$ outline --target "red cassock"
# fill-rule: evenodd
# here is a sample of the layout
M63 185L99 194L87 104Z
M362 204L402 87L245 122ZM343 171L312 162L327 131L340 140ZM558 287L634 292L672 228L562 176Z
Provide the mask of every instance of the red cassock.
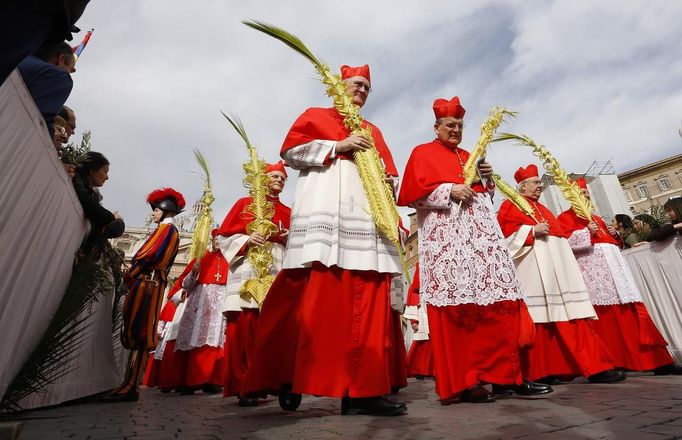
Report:
M250 363L250 353L254 344L255 333L259 315L259 310L245 308L240 311L228 311L227 318L225 345L224 347L225 361L223 388L224 397L240 395ZM253 220L253 216L245 211L252 200L249 196L238 200L228 213L221 226L218 234L225 237L237 234L247 235L247 225ZM285 245L285 241L281 236L281 229L289 230L290 224L291 209L275 197L269 197L275 208L275 212L272 221L278 228L279 232L268 239L273 242ZM246 247L239 252L246 253Z
M272 286L261 309L252 359L243 391L245 395L257 395L265 391L276 394L284 384L293 384L293 392L332 397L369 397L389 394L392 385L401 386L401 376L392 365L398 351L391 348L397 338L398 325L390 304L391 274L367 270L348 270L337 266L327 267L315 260L308 268L282 269ZM295 121L283 143L280 153L283 157L288 150L315 140L343 140L351 134L343 124L343 118L334 108L309 108ZM398 176L393 159L380 131L366 120L362 125L371 127L374 143L389 175ZM351 160L351 154L340 153L335 160Z
M487 305L471 304L455 304L438 307L431 304L426 304L429 323L429 338L437 393L442 400L454 397L464 390L479 383L518 384L522 381L520 369L520 347L527 343L527 329L531 328L525 304L519 300L504 300ZM470 156L469 152L458 147L451 149L437 140L414 147L406 167L398 201L400 206L410 206L435 191L440 185L449 183L464 184L463 166ZM480 194L488 191L478 181L470 187Z
M591 323L594 330L607 346L616 367L634 371L645 371L675 363L667 348L667 343L652 320L645 305L641 302L629 302L631 303L604 305L593 305L599 319ZM592 236L592 244L603 243L623 247L622 239L614 237L608 233L607 225L601 217L593 214L592 218L599 228ZM558 220L566 231L570 233L586 228L588 224L588 220L578 217L574 210L570 209L559 215Z
M178 387L183 385L183 380L184 366L180 359L176 356L175 349L175 340L167 342L162 359L158 360L151 356L149 357L143 382L143 384L149 387L170 388ZM177 308L176 304L168 300L162 309L159 316L159 321L164 321L167 325L171 325ZM182 283L186 276L191 272L194 261L193 259L185 268L168 292L167 297L169 299L182 288Z
M536 332L533 346L526 350L522 359L523 375L531 380L549 376L558 376L569 378L580 376L589 376L613 368L610 354L603 342L594 331L590 319L575 319L571 321L536 323ZM535 225L537 221L525 214L508 200L504 200L498 212L498 220L505 238L512 235L523 225ZM537 220L549 224L549 235L566 238L572 234L564 229L550 210L536 200L526 197L532 206ZM530 233L524 245L533 246L535 239Z
M215 385L222 385L224 380L225 360L224 347L206 344L189 350L179 350L174 352L178 364L182 366L182 385L189 387L196 387L210 384ZM220 251L205 252L201 260L194 291L188 298L183 320L188 319L194 321L189 327L208 327L208 323L196 322L202 320L211 319L216 320L215 313L210 316L206 316L207 302L199 306L200 298L192 296L205 293L199 291L201 285L216 285L225 286L228 274L228 264ZM204 315L200 315L192 312L193 307L204 311ZM182 321L180 331L188 331ZM193 266L197 259L193 259L189 264Z

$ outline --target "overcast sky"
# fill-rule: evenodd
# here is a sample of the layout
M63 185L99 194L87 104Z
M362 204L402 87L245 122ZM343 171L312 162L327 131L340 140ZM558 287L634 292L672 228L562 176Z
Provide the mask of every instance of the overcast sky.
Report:
M95 33L78 62L69 104L77 112L78 132L92 129L94 149L111 159L110 179L102 189L105 207L121 212L129 226L142 225L149 210L144 201L147 192L159 186L173 186L184 194L190 206L201 195L202 185L192 151L196 146L208 157L214 180L216 222L220 222L235 200L244 195L241 165L247 155L242 142L218 111L238 114L265 160L275 161L288 128L305 107L330 105L310 63L281 43L242 25L241 20L249 18L276 24L299 36L317 56L336 69L342 64L370 64L373 90L362 113L382 130L401 172L413 146L433 140L432 100L458 95L467 111L462 147L470 148L478 137L479 127L491 106L502 105L519 112L518 119L501 130L527 134L548 147L569 172L585 172L593 161L613 160L617 173L681 152L682 142L678 133L682 112L682 3L671 1L447 1L443 0L303 1L260 1L92 0L78 24L83 29L95 28ZM508 143L493 146L488 159L508 181L517 167L534 161L529 150ZM282 200L290 205L295 184L295 172L291 172ZM76 35L73 44L79 42L83 33Z

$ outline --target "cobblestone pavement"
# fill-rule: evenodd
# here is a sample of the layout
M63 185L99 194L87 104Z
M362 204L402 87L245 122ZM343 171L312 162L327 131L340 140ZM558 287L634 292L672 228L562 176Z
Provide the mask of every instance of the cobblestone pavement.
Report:
M682 376L655 376L637 375L622 383L609 385L588 384L583 380L555 387L555 393L539 398L505 398L489 404L457 404L441 407L433 391L433 381L410 380L409 387L400 392L399 397L408 403L408 415L389 418L362 416L341 416L339 399L305 397L297 412L283 412L274 397L255 408L239 408L235 399L206 395L183 396L145 389L138 403L82 403L26 412L13 419L23 423L22 440L39 439L170 439L422 439L524 439L528 440L561 439L638 439L647 440L682 439Z

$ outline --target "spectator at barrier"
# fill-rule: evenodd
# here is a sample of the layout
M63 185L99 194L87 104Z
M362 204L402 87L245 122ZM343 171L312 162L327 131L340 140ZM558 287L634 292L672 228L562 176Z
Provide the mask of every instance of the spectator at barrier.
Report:
M65 129L66 139L65 143L68 142L70 137L75 133L76 125L76 116L74 112L69 106L63 105L57 115L64 119L65 123Z
M663 206L670 218L671 222L661 226L652 229L649 238L654 241L663 241L669 238L682 233L682 197L676 197L668 200Z
M54 119L70 95L73 85L70 73L75 72L75 64L76 60L71 48L65 41L47 46L42 46L33 54L28 56L19 64L18 69L28 90L41 114L45 120L50 136L53 137L53 123Z
M635 230L635 226L630 216L626 214L616 214L611 224L619 233L623 241L624 250L630 248L644 242L640 237Z
M33 0L2 0L0 4L0 51L3 55L0 59L0 86L25 57L32 53L43 44L52 44L65 40L72 41L72 34L81 31L74 25L80 17L88 4L89 0L63 0L55 1Z
M92 228L81 249L85 253L90 253L96 256L102 253L107 239L121 236L125 228L125 224L122 218L117 212L113 213L101 206L99 194L96 189L102 187L108 178L109 162L103 154L96 152L88 152L76 167L76 173L72 180L76 193L83 208L85 216L90 222Z
M67 123L65 119L58 115L54 117L53 125L54 133L52 138L53 140L53 144L58 153L64 143L68 142L68 138L67 131L66 127Z

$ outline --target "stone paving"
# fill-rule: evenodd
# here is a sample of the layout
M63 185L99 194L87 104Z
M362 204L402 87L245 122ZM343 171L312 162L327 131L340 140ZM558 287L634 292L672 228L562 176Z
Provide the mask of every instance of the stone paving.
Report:
M600 439L655 440L682 439L682 376L631 375L626 382L608 385L589 384L582 380L555 387L555 393L538 398L505 398L489 404L456 404L441 407L434 394L432 380L411 380L408 387L400 392L399 397L408 403L408 415L389 418L362 416L340 416L340 400L305 396L297 412L283 412L274 397L255 408L239 408L235 399L206 395L182 396L175 394L161 394L158 390L144 389L139 402L114 404L80 403L26 412L11 419L24 424L20 440L72 439L93 440L116 439L301 439L523 439L527 440Z

